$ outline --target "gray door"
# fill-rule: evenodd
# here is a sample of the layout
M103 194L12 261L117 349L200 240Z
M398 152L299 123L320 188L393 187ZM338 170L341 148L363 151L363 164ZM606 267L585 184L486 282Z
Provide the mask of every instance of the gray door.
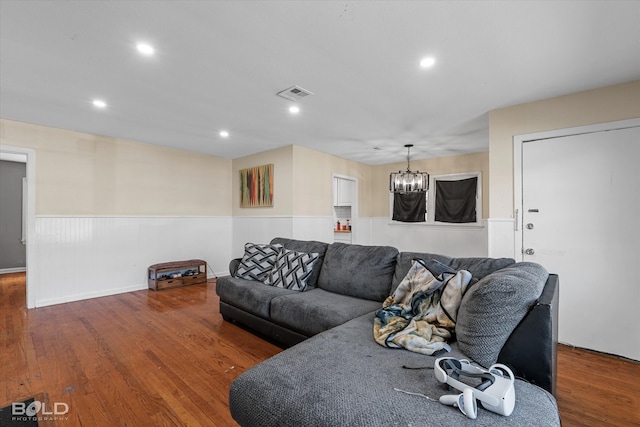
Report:
M539 263L560 276L559 340L565 343L640 360L640 127L634 127L525 142L522 147L522 224L523 260Z

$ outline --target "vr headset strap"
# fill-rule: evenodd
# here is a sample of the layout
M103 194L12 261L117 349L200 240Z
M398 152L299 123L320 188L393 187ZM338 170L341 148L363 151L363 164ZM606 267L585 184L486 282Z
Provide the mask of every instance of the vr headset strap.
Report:
M487 372L475 373L464 371L461 367L455 366L460 364L460 362L454 359L450 359L448 360L444 360L443 366L447 369L451 369L451 373L449 376L454 379L459 381L460 375L465 376L471 378L481 378L483 381L477 386L475 388L481 391L485 390L487 388L495 382L493 375Z

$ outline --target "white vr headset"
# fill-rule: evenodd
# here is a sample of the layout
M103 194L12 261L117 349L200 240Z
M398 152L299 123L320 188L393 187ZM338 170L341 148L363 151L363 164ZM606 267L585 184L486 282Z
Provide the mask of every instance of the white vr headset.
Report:
M461 391L460 395L442 395L439 400L442 404L456 406L468 417L474 420L477 416L477 406L476 399L481 401L483 408L508 417L513 411L515 405L514 374L508 367L502 364L494 364L488 369L471 365L469 361L463 359L459 360L451 357L437 358L434 365L434 373L437 380ZM472 386L464 383L457 379L461 376L482 380L478 386Z

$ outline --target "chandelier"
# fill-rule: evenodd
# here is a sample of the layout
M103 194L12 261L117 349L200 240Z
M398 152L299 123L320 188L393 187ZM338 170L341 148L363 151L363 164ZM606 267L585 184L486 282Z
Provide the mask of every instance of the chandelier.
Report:
M418 171L410 171L410 150L413 144L407 144L403 146L407 148L407 170L404 172L400 171L397 173L391 173L390 176L389 186L390 192L397 193L420 192L425 192L428 190L429 182L429 177L428 173L422 173Z

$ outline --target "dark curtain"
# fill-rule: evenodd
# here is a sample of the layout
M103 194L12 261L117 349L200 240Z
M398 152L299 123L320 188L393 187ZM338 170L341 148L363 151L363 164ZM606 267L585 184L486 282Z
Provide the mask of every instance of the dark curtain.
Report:
M477 177L453 181L436 180L435 211L434 221L453 223L467 223L476 222L476 207Z
M411 192L407 193L394 193L394 197L393 214L392 219L396 221L407 222L425 222L426 202L426 192Z

